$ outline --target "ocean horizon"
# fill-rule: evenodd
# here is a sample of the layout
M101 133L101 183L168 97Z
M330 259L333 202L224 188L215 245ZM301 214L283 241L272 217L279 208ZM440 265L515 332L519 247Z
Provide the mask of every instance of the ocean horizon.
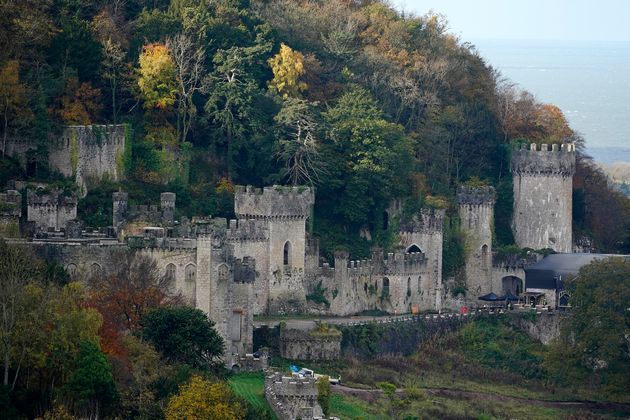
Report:
M513 83L535 95L538 100L558 106L564 113L572 128L581 134L586 142L586 151L598 163L630 162L630 80L630 42L596 41L555 41L478 39L471 42L488 63Z

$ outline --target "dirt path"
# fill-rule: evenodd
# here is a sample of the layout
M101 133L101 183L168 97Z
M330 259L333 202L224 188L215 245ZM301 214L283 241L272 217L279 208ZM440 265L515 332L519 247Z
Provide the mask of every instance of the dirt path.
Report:
M429 395L465 400L478 399L499 401L506 402L517 402L555 408L583 408L591 410L605 410L610 411L615 410L630 414L630 403L599 402L578 400L570 401L553 401L506 396L492 393L458 390L442 388L422 388L422 391ZM374 402L383 395L383 391L379 389L366 389L354 388L342 385L336 385L331 387L332 391L339 394L359 398L370 403ZM401 394L405 391L400 388L396 390L396 394Z

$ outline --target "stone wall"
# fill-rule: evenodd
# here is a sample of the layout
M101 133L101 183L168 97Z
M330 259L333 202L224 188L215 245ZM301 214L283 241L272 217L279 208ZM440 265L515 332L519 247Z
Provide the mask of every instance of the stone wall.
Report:
M315 379L309 378L286 377L279 373L271 372L267 374L265 381L265 396L273 410L280 420L292 420L296 419L309 420L323 417L323 412L317 400L318 392Z
M335 360L340 357L341 349L341 333L335 329L324 331L316 330L308 331L293 329L281 328L279 340L280 356L287 359L296 360Z
M546 345L550 344L555 339L560 337L560 328L564 315L560 312L555 311L553 312L543 312L537 313L533 312L527 315L517 314L512 314L510 317L512 323L518 328L527 333L530 337L539 341Z
M62 190L54 189L49 191L41 189L36 190L27 190L27 221L35 224L37 228L46 231L51 229L57 231L65 228L69 221L75 221L77 214L77 198L74 194L66 195Z
M559 150L557 145L552 145L551 151L545 144L538 149L535 143L528 148L513 151L511 169L513 174L514 210L512 226L516 243L521 248L529 247L534 249L551 248L558 252L572 252L572 180L575 170L575 146L571 144L563 144Z

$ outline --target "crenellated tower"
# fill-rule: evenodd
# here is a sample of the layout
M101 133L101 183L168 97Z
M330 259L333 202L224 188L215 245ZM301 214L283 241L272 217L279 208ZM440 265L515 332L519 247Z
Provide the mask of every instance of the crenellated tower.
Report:
M291 302L304 302L305 298L303 281L304 275L306 244L306 221L310 217L312 205L314 204L314 191L307 187L270 186L262 190L248 186L246 187L238 186L235 193L235 213L239 220L254 220L266 228L268 236L267 242L258 244L257 249L247 249L248 255L256 258L259 270L267 273L268 283L257 288L257 312L279 311L286 312L301 310L297 307L293 308Z
M547 144L540 145L540 150L534 142L528 148L525 144L518 150L513 150L511 168L513 176L514 208L512 227L517 245L523 248L527 247L535 249L550 248L558 252L572 252L572 178L575 172L575 144L552 145L550 150Z
M494 204L496 200L496 194L494 188L490 186L471 187L462 185L458 190L457 196L459 205L460 227L465 239L466 262L465 269L466 286L468 291L467 297L474 302L478 296L488 293L492 291L492 232L494 213Z

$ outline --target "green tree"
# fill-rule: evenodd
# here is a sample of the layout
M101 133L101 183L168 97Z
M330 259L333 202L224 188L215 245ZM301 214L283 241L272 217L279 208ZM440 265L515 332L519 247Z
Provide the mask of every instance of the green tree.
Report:
M160 308L153 311L144 316L141 322L143 328L142 337L152 343L156 349L167 361L184 363L197 368L206 368L215 364L217 358L223 354L223 340L213 328L214 324L201 310L188 307L177 307L173 308Z
M162 44L156 43L144 46L142 53L139 59L139 70L140 76L138 80L138 85L144 102L144 106L148 109L156 108L161 109L165 109L171 106L175 103L177 90L176 73L175 65L171 56L168 47Z
M588 378L596 378L610 393L625 394L630 387L630 378L627 374L630 369L630 312L627 307L630 300L630 261L622 258L610 258L603 260L595 261L581 268L577 276L573 279L566 282L572 308L569 316L561 326L561 337L552 347L546 365L557 377L569 383L575 384Z
M299 52L292 49L283 43L280 47L280 51L273 57L269 60L269 64L274 74L274 78L270 81L269 86L271 90L281 95L283 99L294 98L299 98L302 91L306 90L308 86L305 82L299 80L304 74L304 56Z
M76 403L76 411L91 418L98 418L101 413L106 414L112 411L117 400L118 396L110 365L96 343L89 341L81 343L80 352L75 363L76 368L65 387L65 394Z

